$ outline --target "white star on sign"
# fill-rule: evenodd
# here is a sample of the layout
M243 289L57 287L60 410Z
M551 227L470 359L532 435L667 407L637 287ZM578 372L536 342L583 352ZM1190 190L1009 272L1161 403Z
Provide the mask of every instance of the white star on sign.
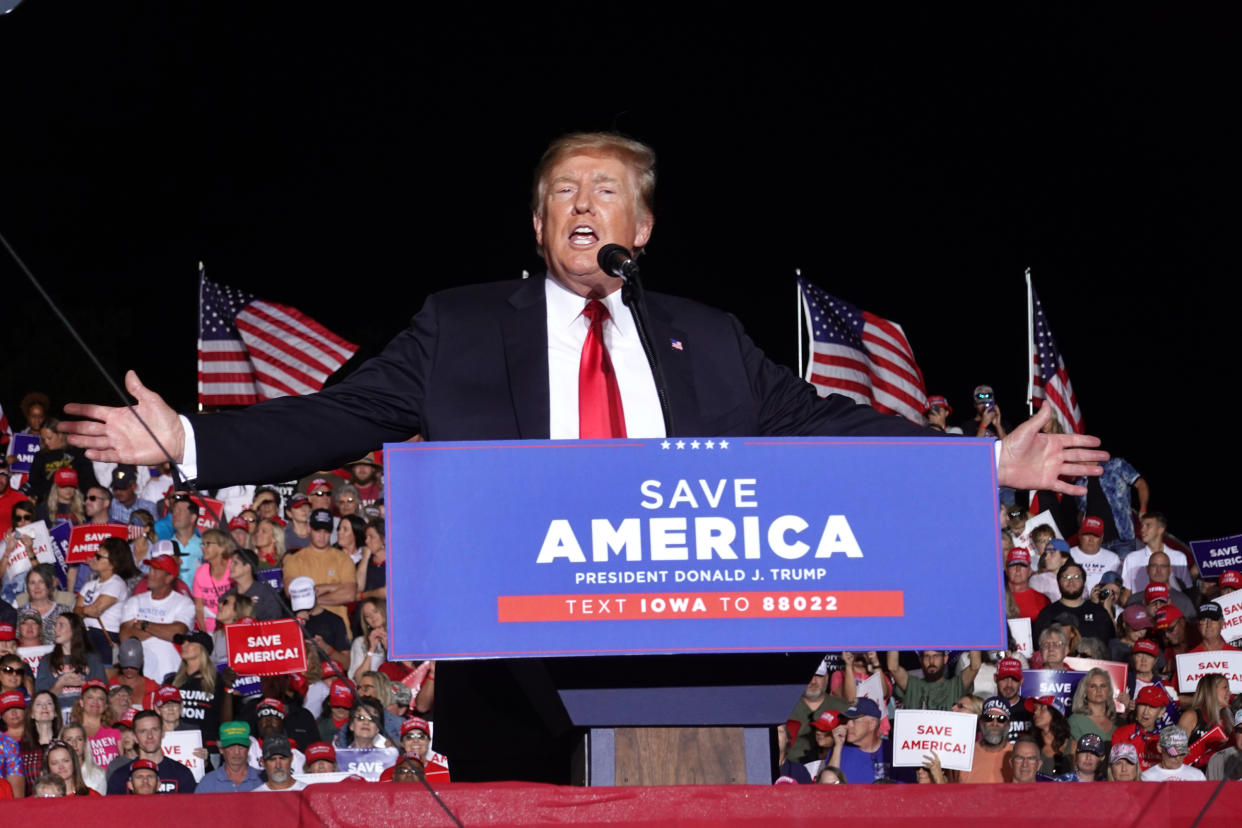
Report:
M681 440L678 440L676 444L676 449L680 450L684 449L685 445L685 442Z
M718 444L719 448L724 449L728 449L728 441L721 439Z
M668 440L663 440L660 445L662 449L667 450L669 449L671 444Z
M715 446L713 441L712 440L708 440L705 444L705 448L710 450L714 448Z
M691 442L691 448L693 449L697 449L701 446L700 445L699 441L695 440Z

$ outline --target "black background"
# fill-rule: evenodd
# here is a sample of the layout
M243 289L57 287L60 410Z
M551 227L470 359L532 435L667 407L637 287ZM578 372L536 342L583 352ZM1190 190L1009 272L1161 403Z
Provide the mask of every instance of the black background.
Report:
M1007 420L1024 418L1027 368L1024 268L1030 267L1091 431L1142 472L1177 535L1198 538L1240 531L1228 469L1235 465L1236 256L1225 235L1237 218L1237 22L1224 12L1183 8L1102 10L1006 4L1004 12L891 7L846 15L831 7L761 5L730 16L717 5L677 14L616 5L604 17L580 6L542 6L524 17L467 5L187 2L27 2L0 22L0 228L117 380L129 366L180 409L195 405L196 269L202 259L211 278L301 308L373 355L434 289L539 271L529 219L529 174L547 141L566 130L618 129L652 144L660 156L656 230L643 265L648 286L731 309L774 360L795 362L795 267L832 294L904 325L932 393L944 393L963 416L976 383L994 384ZM112 402L113 394L10 260L1 261L4 366L0 401L18 426L17 401L30 388L45 389L57 405L73 399Z

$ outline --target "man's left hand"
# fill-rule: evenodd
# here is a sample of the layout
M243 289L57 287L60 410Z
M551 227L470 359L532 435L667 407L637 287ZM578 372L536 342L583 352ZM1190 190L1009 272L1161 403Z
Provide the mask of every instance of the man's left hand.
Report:
M1074 434L1047 434L1040 431L1053 415L1051 405L1043 405L1037 413L1001 441L998 475L998 484L1016 489L1035 490L1049 490L1068 495L1085 495L1087 488L1067 482L1062 478L1076 479L1083 476L1098 476L1103 472L1100 463L1110 458L1106 451L1092 450L1101 444L1099 438L1090 435Z

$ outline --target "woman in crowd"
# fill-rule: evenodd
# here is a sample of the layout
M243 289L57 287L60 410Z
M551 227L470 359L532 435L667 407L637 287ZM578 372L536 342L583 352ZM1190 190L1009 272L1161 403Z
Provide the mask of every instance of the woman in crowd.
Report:
M135 576L132 582L127 582L131 592L141 574L139 568L150 553L152 546L159 540L155 528L155 518L147 509L136 509L130 516L130 524L141 527L141 534L131 542L132 559L135 566Z
M351 646L350 655L349 673L355 684L360 682L362 673L378 669L387 659L386 600L381 598L367 598L360 603L358 616L362 634L354 639Z
M1130 660L1134 644L1139 640L1145 638L1148 632L1153 626L1153 622L1144 606L1134 605L1125 608L1115 622L1116 636L1108 642L1108 660L1123 662Z
M1110 752L1107 776L1108 781L1139 781L1139 763L1137 750L1134 745L1127 743L1119 743L1113 745Z
M132 574L132 557L128 544L122 539L111 537L104 539L88 564L93 574L77 596L74 612L82 617L92 647L107 664L113 663L113 647L119 640L123 606L130 593L123 574Z
M976 716L981 716L984 699L978 696L972 695L965 695L951 706L951 711L956 712L965 713Z
M180 637L181 665L169 683L180 691L184 718L200 728L206 741L214 741L221 722L221 697L217 693L218 673L212 658L214 643L212 637L201 631L196 631Z
M337 529L337 547L350 556L355 565L361 560L365 541L366 523L362 518L355 514L341 516Z
M358 596L359 600L370 598L386 598L386 578L385 524L383 519L375 518L367 524L364 535L365 541L364 548L356 569Z
M342 517L354 515L360 515L361 499L359 492L352 484L347 483L338 487L333 494L337 513ZM361 535L359 535L359 546L361 543Z
M11 758L20 758L23 776L28 780L25 787L27 791L32 789L31 781L38 776L39 749L36 743L27 744L28 722L28 702L19 691L6 691L0 695L0 720L3 726L0 732L17 744L18 756L14 757L10 754ZM32 769L26 761L27 746L36 753L36 760Z
M90 790L102 795L106 793L106 773L95 761L89 749L87 733L81 724L71 723L64 726L61 733L61 739L68 744L76 756L79 772L85 784Z
M84 500L81 492L78 488L79 481L77 472L71 467L66 466L58 470L54 473L47 500L39 504L36 510L36 519L44 521L50 530L61 520L67 520L75 526L85 522Z
M1218 725L1227 737L1231 737L1233 730L1233 714L1229 707L1231 696L1228 679L1220 673L1209 673L1200 679L1188 708L1183 711L1177 723L1188 735L1188 744L1192 745ZM1211 755L1205 755L1194 765L1201 769L1206 766Z
M55 568L52 564L38 563L26 574L25 583L26 588L25 601L20 604L19 611L32 609L39 614L42 626L42 636L44 640L51 641L54 633L55 618L72 607L57 601L57 589ZM70 593L61 593L60 597L71 599Z
M90 645L84 624L76 613L64 613L55 621L53 643L53 650L43 658L39 665L35 682L36 690L49 690L58 698L62 710L70 710L80 696L82 687L86 680L93 678L106 680L107 676L102 662Z
M1049 541L1039 559L1038 571L1029 578L1028 587L1044 594L1052 602L1060 601L1061 595L1057 575L1060 567L1071 559L1068 544L1063 540L1055 538Z
M845 774L840 768L833 766L823 766L816 779L816 784L847 784L847 780Z
M1028 711L1032 713L1032 734L1041 744L1041 763L1040 772L1048 776L1057 776L1072 770L1071 750L1074 743L1071 739L1069 726L1061 712L1053 704L1052 697L1042 697L1037 699L1028 698L1024 701Z
M112 718L113 722L119 720L132 705L132 689L126 684L118 683L109 686L109 708L112 714Z
M90 679L83 686L81 696L70 712L70 721L82 726L91 745L92 753L105 757L109 761L119 753L121 736L120 732L112 727L114 714L109 704L109 689L107 683L98 679Z
M1094 733L1101 738L1106 755L1110 747L1111 735L1121 722L1117 717L1113 685L1109 673L1101 668L1092 668L1079 682L1075 690L1071 707L1071 714L1068 718L1071 740L1075 742L1085 733Z
M17 648L42 646L52 640L44 637L44 628L42 619L37 610L25 608L18 614L17 635Z
M924 754L924 764L916 769L916 784L947 784L947 778L938 755L935 750L930 750L928 754Z
M16 531L20 527L25 526L35 521L36 508L30 500L20 500L13 504L10 510L11 528L4 534L0 547L3 552L0 556L0 599L13 603L23 583L22 573L15 567L10 569L10 556L15 552L18 544L26 547L26 555L32 566L37 564L33 550L33 539Z
M384 733L382 727L384 710L376 699L362 697L357 699L350 716L348 728L337 733L336 747L357 748L386 748L395 746L393 740Z
M285 540L285 530L273 519L262 519L256 524L253 537L254 548L262 568L279 568L286 553Z
M232 587L229 571L229 560L237 547L228 533L216 528L203 532L201 537L202 563L195 572L192 579L191 594L195 605L196 627L209 633L214 631L220 598Z
M101 795L96 791L92 790L86 783L82 774L78 756L70 745L63 741L57 740L50 744L43 758L42 772L64 779L67 796L78 796Z
M30 701L25 722L23 738L20 743L23 760L28 779L33 779L39 774L44 753L50 744L59 737L62 720L56 697L48 691L38 691Z

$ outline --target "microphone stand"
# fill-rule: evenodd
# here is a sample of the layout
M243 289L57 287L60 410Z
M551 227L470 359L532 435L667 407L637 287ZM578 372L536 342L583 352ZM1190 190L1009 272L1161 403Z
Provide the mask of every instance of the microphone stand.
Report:
M622 302L631 310L637 332L652 373L661 409L666 436L670 437L675 436L670 406L667 398L666 385L661 365L651 341L646 320L646 307L637 264L632 262L628 270L628 277L624 278L621 293Z

